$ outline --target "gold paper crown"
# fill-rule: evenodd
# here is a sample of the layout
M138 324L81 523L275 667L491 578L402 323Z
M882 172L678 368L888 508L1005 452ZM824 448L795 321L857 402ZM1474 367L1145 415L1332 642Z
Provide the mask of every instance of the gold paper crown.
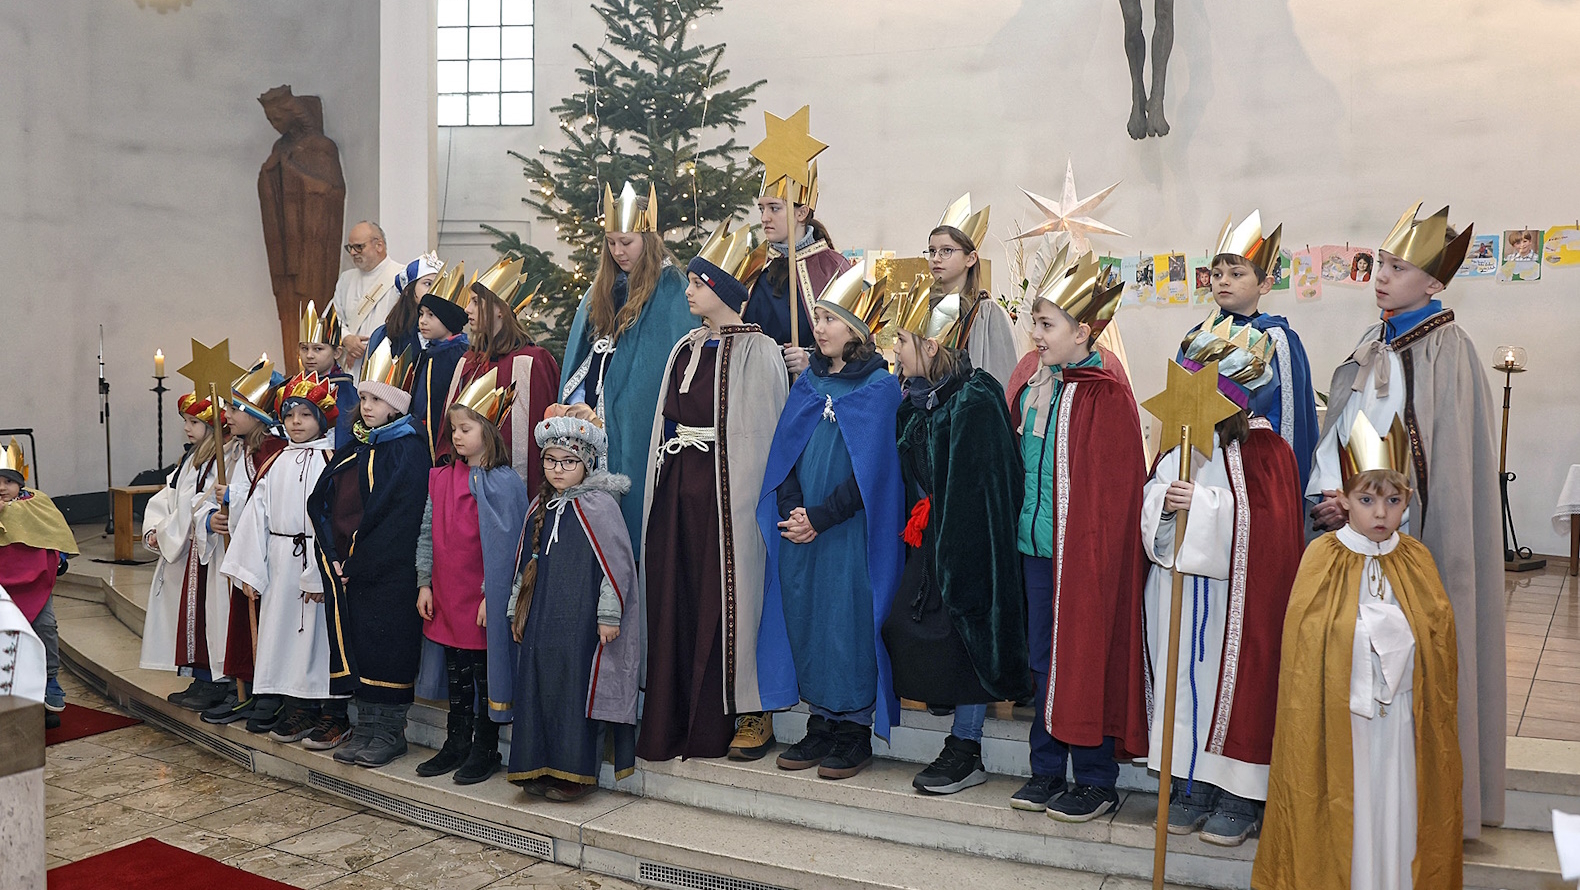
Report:
M756 244L754 228L749 225L730 231L730 220L726 219L713 233L696 256L717 267L729 275L744 283L743 274L752 257Z
M945 295L936 305L932 304L929 287L909 287L902 279L897 286L902 289L888 300L883 311L886 320L898 330L906 330L921 338L936 340L942 348L958 349L962 338L962 307L960 294Z
M1232 316L1225 314L1218 320L1218 311L1214 309L1204 324L1186 335L1180 344L1185 357L1202 365L1215 361L1219 362L1219 376L1230 380L1249 390L1258 389L1272 380L1271 359L1275 349L1275 342L1272 337L1250 325L1234 325Z
M451 407L460 406L472 410L497 427L504 419L513 404L516 394L514 381L502 388L497 385L497 368L491 368L488 372L475 380L460 392Z
M1233 225L1232 216L1227 218L1218 240L1214 255L1229 254L1243 257L1265 275L1272 275L1277 267L1280 256L1282 225L1277 226L1269 236L1263 237L1263 229L1259 210L1253 212L1238 226Z
M468 290L479 286L509 303L526 277L522 274L523 258L503 257L487 270L476 277Z
M971 197L969 191L957 199L947 207L937 225L953 227L963 232L975 248L980 249L987 234L991 206L986 206L974 213L971 210Z
M1350 430L1348 442L1339 450L1341 482L1345 483L1357 473L1381 469L1395 470L1409 476L1409 436L1398 415L1394 415L1387 437L1380 437L1364 412L1358 412Z
M884 304L882 289L868 286L865 280L865 264L856 264L829 282L814 304L832 313L854 329L864 340L871 338L881 329Z
M1095 254L1087 250L1073 259L1053 264L1034 300L1047 300L1066 312L1078 324L1087 324L1094 337L1111 321L1120 301L1123 285L1119 283L1105 286ZM1061 250L1059 259L1065 258L1068 252Z
M472 289L465 279L464 260L440 272L427 295L453 304L464 310L472 301Z
M322 344L338 349L342 344L343 330L336 310L332 302L326 305L322 314L317 312L314 301L309 300L303 310L299 325L299 343Z
M270 414L269 407L272 403L274 364L265 353L249 370L231 384L233 400L237 408L251 408L262 414Z
M23 478L24 485L29 477L29 467L25 460L21 447L17 439L13 436L8 445L0 449L0 469L10 469L20 474Z
M393 355L390 340L384 339L375 350L367 354L362 366L359 381L384 383L402 390L408 390L414 373L415 360L409 347L398 356Z
M1449 284L1466 256L1473 236L1473 225L1468 226L1451 241L1447 238L1449 206L1445 207L1426 219L1416 219L1422 204L1419 202L1403 214L1382 244L1380 249L1396 256L1428 273L1445 286Z
M815 160L809 164L808 184L804 186L787 176L782 176L772 182L768 182L766 173L760 192L760 197L775 197L784 200L793 200L794 205L804 205L811 209L815 210L818 198L819 186L817 164Z
M658 207L655 188L651 183L646 210L640 208L639 199L631 183L627 180L617 200L609 185L605 183L604 210L604 232L609 233L625 233L656 232L658 228Z

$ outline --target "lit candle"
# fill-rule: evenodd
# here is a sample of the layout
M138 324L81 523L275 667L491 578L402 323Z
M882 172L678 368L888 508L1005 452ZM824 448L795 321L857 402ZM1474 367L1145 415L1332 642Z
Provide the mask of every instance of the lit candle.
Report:
M1506 351L1504 358L1505 364L1510 367L1515 366L1515 355L1512 349Z
M155 369L155 377L165 377L165 358L161 349L157 349L154 357Z

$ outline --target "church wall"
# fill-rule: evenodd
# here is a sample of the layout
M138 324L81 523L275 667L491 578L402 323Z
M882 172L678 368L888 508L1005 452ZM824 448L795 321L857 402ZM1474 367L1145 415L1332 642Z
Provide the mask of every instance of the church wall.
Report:
M1266 220L1285 223L1285 246L1376 245L1407 206L1424 199L1427 213L1451 203L1454 223L1476 222L1478 232L1578 223L1580 188L1567 162L1580 135L1572 36L1580 31L1580 8L1531 0L1421 0L1380 4L1358 0L1294 0L1225 6L1178 0L1168 87L1169 136L1137 142L1126 137L1129 91L1120 9L1114 1L948 0L925 4L808 0L794 6L735 2L697 28L698 40L729 43L723 60L735 84L769 78L738 137L749 145L761 138L761 110L785 115L810 102L813 134L832 146L820 159L822 194L818 211L839 246L917 251L943 207L964 190L993 205L993 238L986 249L1005 282L1002 238L1040 218L1018 187L1057 198L1069 158L1082 196L1123 180L1096 216L1133 237L1097 239L1104 253L1207 252L1225 217L1260 208ZM1517 376L1510 436L1513 509L1523 542L1540 552L1568 553L1548 519L1569 465L1580 458L1580 305L1580 269L1550 268L1539 282L1456 281L1445 298L1488 362L1499 343L1525 346L1531 371ZM548 109L574 88L575 42L594 49L602 40L602 24L584 4L539 4L537 127L440 130L441 243L458 256L488 253L474 233L477 220L504 224L550 247L553 226L531 220L519 164L503 153L557 144L558 122ZM1288 316L1308 346L1319 391L1376 314L1370 289L1328 288L1319 301L1298 304L1287 290L1268 297L1262 308ZM1156 393L1182 333L1205 313L1195 308L1134 307L1119 316L1138 395Z
M192 336L209 343L230 337L232 359L245 366L264 350L277 359L279 332L264 249L256 185L258 171L276 137L255 97L282 82L323 99L327 135L338 143L347 186L346 223L377 215L378 201L379 10L377 0L272 0L266 3L202 0L164 14L127 0L53 0L0 5L0 173L0 259L7 277L1 288L0 426L36 428L45 490L61 494L104 489L103 429L98 423L97 365L98 325L104 324L106 372L111 384L115 482L122 485L155 462L152 352L161 347L167 355L165 460L172 463L181 451L181 424L173 403L189 384L174 373L188 359Z

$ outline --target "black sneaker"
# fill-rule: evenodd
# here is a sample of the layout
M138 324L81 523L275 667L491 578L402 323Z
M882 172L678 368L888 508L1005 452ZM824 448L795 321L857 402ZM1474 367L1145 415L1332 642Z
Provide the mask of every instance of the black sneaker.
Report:
M193 679L189 685L183 689L169 694L166 697L167 702L178 705L184 699L189 695L200 689L201 680Z
M1092 785L1078 785L1048 802L1046 814L1055 820L1073 823L1088 822L1118 807L1118 798L1116 790Z
M776 762L780 769L790 771L808 769L819 765L833 749L835 744L835 728L838 724L816 714L808 718L806 734L802 740L796 743L779 755Z
M1168 833L1176 835L1188 835L1202 827L1216 809L1221 791L1216 786L1200 781L1193 782L1175 777L1171 783L1170 803L1168 813Z
M951 735L946 738L943 750L933 763L919 773L913 780L913 787L922 792L933 794L950 794L986 782L987 775L982 763L980 742L963 740Z
M62 719L60 713L46 710L45 717L45 725L46 729L55 729L60 727Z
M226 682L196 680L188 689L184 695L177 699L171 699L172 703L186 710L201 712L215 706L224 700L230 685Z
M1014 809L1033 812L1042 812L1046 810L1049 802L1052 798L1064 792L1066 784L1062 777L1050 775L1034 775L1011 797L1010 805Z
M287 712L278 720L275 726L269 733L269 737L274 740L287 743L299 741L311 734L317 723L317 714L314 709L297 705L290 707Z
M840 721L835 723L833 748L817 768L819 778L835 780L854 777L872 762L871 728L863 724L849 721Z
M1201 840L1220 846L1231 847L1239 846L1259 828L1262 818L1263 806L1261 802L1242 798L1225 791L1220 796L1216 809L1206 821L1201 830Z
M247 717L252 706L253 700L250 696L244 701L240 701L235 693L231 692L218 704L202 712L201 719L207 723L221 725L232 723Z
M245 726L246 730L250 733L259 734L269 733L275 728L285 709L284 702L278 698L258 696L254 700L253 706L249 713Z

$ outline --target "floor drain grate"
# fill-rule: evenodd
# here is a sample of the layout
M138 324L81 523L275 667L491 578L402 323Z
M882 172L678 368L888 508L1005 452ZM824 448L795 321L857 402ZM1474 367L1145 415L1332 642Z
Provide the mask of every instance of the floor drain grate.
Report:
M314 770L308 769L308 785L402 817L412 822L541 859L554 861L553 838L515 830L458 816L453 813L418 805L409 801L366 788Z
M639 883L678 890L781 890L775 886L739 878L718 875L693 869L648 861L640 861L637 879Z
M133 699L128 701L125 707L128 712L147 722L240 765L250 772L255 772L252 750L206 733L169 718L159 711Z

